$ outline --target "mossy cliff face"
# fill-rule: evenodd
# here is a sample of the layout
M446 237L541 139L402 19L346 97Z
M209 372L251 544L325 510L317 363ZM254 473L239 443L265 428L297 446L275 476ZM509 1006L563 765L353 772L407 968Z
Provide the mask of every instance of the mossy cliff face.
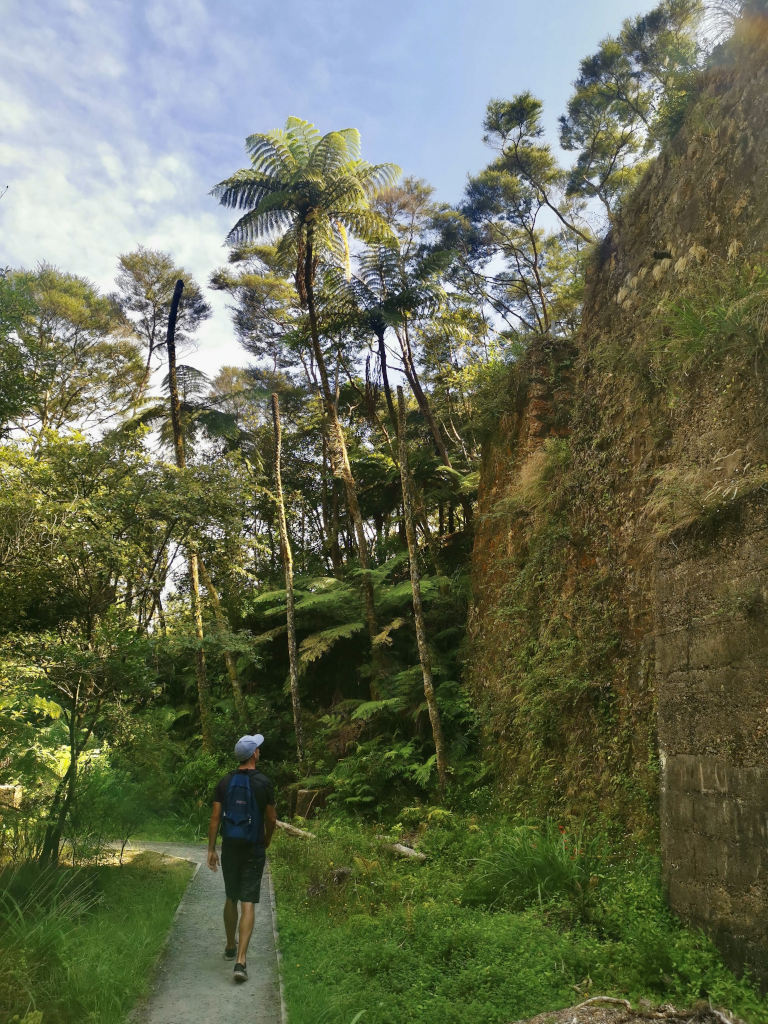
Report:
M768 981L768 560L768 92L768 44L764 25L743 25L726 61L704 75L681 130L648 172L602 246L590 271L582 330L574 345L547 343L535 348L515 371L509 412L486 453L474 552L475 599L467 673L484 714L488 748L514 805L533 810L606 815L638 834L659 828L671 903L683 916L712 930L735 965L748 964Z

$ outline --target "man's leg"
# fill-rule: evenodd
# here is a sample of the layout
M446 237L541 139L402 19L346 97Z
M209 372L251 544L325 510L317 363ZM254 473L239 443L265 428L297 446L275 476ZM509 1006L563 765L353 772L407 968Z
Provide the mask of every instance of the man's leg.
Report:
M221 858L222 873L224 878L226 898L223 914L226 937L226 950L229 958L229 951L234 950L236 946L236 934L238 915L238 909L237 905L241 872L242 868L241 859L237 856L238 852L225 838L222 843Z
M253 929L254 923L255 904L253 902L241 901L240 908L240 918L238 934L238 947L237 951L236 962L245 965L246 961L247 950Z
M248 946L254 926L255 904L260 900L260 893L261 881L265 863L265 850L260 847L253 847L248 850L241 877L240 892L240 917L238 933L238 947L236 963L245 965Z
M226 935L226 945L227 949L233 949L236 945L236 933L238 918L238 912L237 903L228 898L225 901L223 916Z

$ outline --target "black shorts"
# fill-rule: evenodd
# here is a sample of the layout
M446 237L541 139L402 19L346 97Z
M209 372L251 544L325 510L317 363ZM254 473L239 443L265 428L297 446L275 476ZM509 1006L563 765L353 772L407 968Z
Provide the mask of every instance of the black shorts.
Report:
M221 863L225 886L226 898L235 902L241 901L259 903L261 880L265 864L266 854L264 846L254 844L244 840L232 839L222 839Z

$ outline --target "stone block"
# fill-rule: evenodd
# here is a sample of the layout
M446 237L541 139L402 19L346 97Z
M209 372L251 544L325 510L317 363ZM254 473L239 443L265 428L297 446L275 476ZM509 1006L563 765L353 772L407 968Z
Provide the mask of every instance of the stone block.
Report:
M665 682L669 673L688 669L688 658L689 636L686 627L682 626L657 637L655 648L656 673L659 678L665 677ZM661 697L667 695L663 689L659 695Z
M23 796L23 787L20 785L0 785L0 806L17 809L21 807Z
M326 806L329 789L298 789L296 796L295 814L304 818L311 818L315 814L317 810Z

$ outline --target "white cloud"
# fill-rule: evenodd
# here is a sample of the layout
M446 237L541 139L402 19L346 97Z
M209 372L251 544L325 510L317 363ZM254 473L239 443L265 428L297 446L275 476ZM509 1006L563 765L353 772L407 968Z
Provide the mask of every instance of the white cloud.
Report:
M201 0L154 0L145 10L145 16L148 26L162 44L170 49L192 52L203 44L209 32L209 19L208 14Z
M3 98L1 118L2 118L4 134L12 134L20 131L32 121L33 113L31 105L18 93L6 88Z

